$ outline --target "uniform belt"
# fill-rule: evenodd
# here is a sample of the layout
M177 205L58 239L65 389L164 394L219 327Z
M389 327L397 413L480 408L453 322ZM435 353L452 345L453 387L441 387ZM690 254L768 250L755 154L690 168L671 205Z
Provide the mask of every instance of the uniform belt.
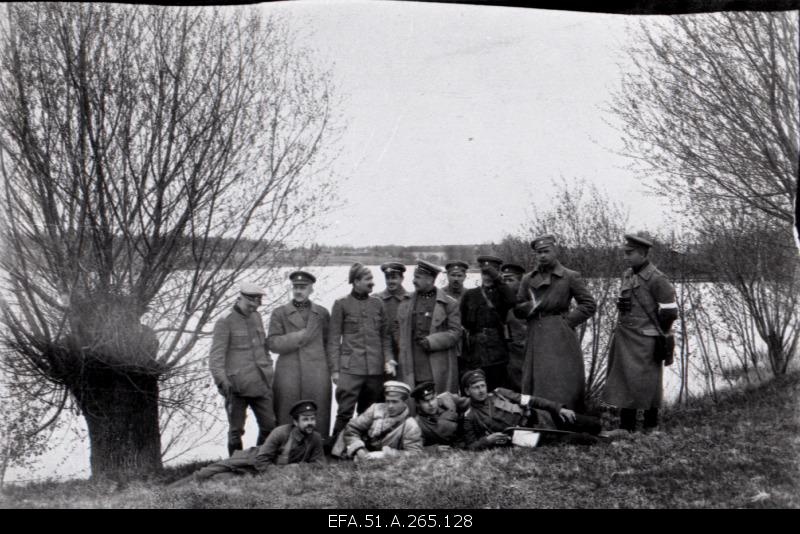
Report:
M539 319L547 317L556 316L560 316L563 314L560 312L536 312L530 316L530 319Z

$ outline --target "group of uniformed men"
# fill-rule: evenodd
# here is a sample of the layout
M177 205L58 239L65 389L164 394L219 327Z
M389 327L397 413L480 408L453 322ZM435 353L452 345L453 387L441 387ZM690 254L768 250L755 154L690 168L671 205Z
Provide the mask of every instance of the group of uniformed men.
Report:
M559 248L553 235L542 235L531 242L537 265L531 272L493 256L477 257L482 279L479 287L464 289L468 263L451 260L445 267L449 284L441 289L434 284L442 269L420 259L413 274L413 294L402 287L406 266L395 261L381 265L387 289L372 297L374 282L370 269L356 262L349 271L350 294L336 300L330 312L310 300L316 278L306 271L291 272L292 300L272 312L266 336L258 309L265 291L252 284L244 284L232 311L215 324L210 357L211 375L224 398L229 424L228 449L232 458L204 469L206 476L243 469L260 471L270 464L325 461L323 450L338 458L368 459L415 452L432 445L477 449L510 444L510 428L551 429L565 434L596 435L601 432L600 420L584 414L584 361L575 328L594 315L596 304L579 273L563 266L558 259ZM635 431L637 410L644 410L644 429L657 427L664 362L656 357L658 338L669 332L678 312L671 283L647 258L652 242L643 236L626 234L623 259L626 264L617 305L620 314L610 351L604 403L620 408L620 428ZM256 447L242 452L245 415L248 405L255 414L259 429ZM330 421L332 385L338 407L332 430ZM274 371L269 351L279 354Z

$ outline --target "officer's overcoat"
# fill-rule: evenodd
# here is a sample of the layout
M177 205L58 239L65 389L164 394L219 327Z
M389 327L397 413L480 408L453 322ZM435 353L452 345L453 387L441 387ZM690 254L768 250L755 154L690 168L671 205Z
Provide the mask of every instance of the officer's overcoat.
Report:
M308 316L308 324L306 324L299 310L289 303L274 310L270 319L268 334L268 344L271 351L279 355L276 362L273 389L276 416L279 425L290 424L292 420L289 411L294 404L304 399L314 400L317 405L317 429L323 437L327 437L330 429L331 399L331 374L333 364L326 351L330 317L328 311L323 307L312 302ZM306 329L309 339L301 348L302 329Z

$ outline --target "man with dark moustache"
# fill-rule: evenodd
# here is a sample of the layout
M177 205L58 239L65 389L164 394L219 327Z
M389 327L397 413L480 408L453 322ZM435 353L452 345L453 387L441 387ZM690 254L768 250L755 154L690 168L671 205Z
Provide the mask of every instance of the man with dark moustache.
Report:
M397 309L402 302L411 298L409 294L402 285L406 268L402 263L396 262L388 262L381 265L381 269L384 273L386 285L386 289L376 296L382 300L387 319L387 323L392 329L397 315ZM399 346L396 338L392 334L392 352L394 359L389 363L394 371L397 364L396 359L399 352ZM395 373L386 373L393 377Z
M461 335L460 317L457 302L435 286L435 280L440 271L440 267L419 259L414 274L413 283L415 290L410 299L406 300L399 305L394 327L394 334L398 341L399 347L397 375L403 382L413 386L429 381L434 383L437 393L448 391L455 393L458 391L457 365L457 345Z
M381 400L384 372L393 373L390 326L388 325L382 300L370 295L374 286L373 276L370 269L356 262L349 271L348 281L353 286L350 294L335 301L332 309L327 351L332 363L331 379L336 386L335 396L338 410L330 442L334 441L352 417L355 409L359 413L366 411L372 404Z

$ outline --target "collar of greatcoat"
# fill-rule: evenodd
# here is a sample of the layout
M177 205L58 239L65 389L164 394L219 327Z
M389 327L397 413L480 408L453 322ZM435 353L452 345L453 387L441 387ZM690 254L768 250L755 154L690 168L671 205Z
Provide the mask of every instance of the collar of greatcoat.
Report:
M566 270L560 262L556 261L556 264L552 271L548 273L543 273L538 270L538 268L533 271L530 276L530 283L533 287L537 288L543 285L550 285L550 275L554 275L562 278L566 275Z
M634 274L632 268L627 268L624 274L624 278L632 280L631 287L639 287L639 277L646 281L650 279L657 270L656 266L651 262L638 273Z
M283 307L288 311L287 316L291 323L299 328L306 328L306 323L303 319L299 309L295 308L290 302ZM313 313L320 316L320 306L313 302L312 301L309 309L310 313Z

